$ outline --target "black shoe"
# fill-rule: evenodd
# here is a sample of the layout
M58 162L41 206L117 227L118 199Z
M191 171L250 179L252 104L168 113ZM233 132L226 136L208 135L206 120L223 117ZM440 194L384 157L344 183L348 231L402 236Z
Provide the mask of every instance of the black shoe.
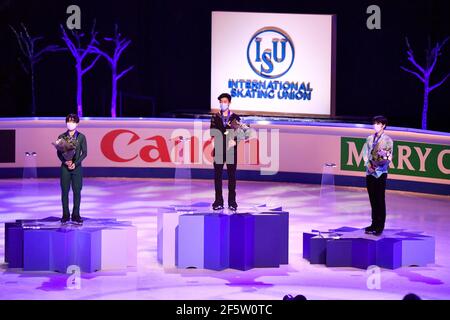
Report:
M376 228L372 225L369 226L365 228L365 233L372 233L375 229Z
M224 209L224 208L223 204L218 203L214 202L212 206L213 210L220 210Z
M373 235L378 236L379 236L383 233L383 229L375 229L373 233Z
M62 217L64 218L61 218L60 222L62 223L60 224L64 224L63 225L68 223L70 220L70 219L66 217Z
M234 204L229 204L228 208L233 211L236 211L238 206L237 203L232 203Z
M81 217L72 217L72 222L78 225L82 225L83 223L83 221Z

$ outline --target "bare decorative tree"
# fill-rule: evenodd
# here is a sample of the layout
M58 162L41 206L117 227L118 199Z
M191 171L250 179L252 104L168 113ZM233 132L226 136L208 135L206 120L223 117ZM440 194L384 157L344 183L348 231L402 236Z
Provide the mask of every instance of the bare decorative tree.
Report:
M19 57L18 59L24 71L30 76L31 80L31 113L34 117L37 111L36 104L35 76L35 69L36 65L40 62L45 54L49 52L65 51L66 49L60 47L56 45L49 45L41 49L37 49L38 45L36 44L45 37L31 37L25 25L21 22L21 29L17 30L10 26L11 29L15 35L21 52L22 57Z
M108 62L112 70L112 86L111 109L111 115L114 119L117 115L117 82L128 72L133 69L133 65L119 73L118 68L118 63L123 52L131 43L131 40L122 37L118 30L118 26L116 23L114 37L111 38L107 37L104 38L105 41L112 42L114 45L114 51L111 55L100 49L95 45L90 45L90 50L95 53L104 57Z
M70 38L65 29L62 25L60 26L62 31L63 39L76 62L77 82L77 112L80 117L83 115L82 98L82 78L88 71L92 69L100 57L99 54L94 58L87 67L83 67L83 63L87 57L94 54L90 49L90 47L97 43L96 36L98 35L95 31L95 22L94 22L90 37L89 43L84 48L82 44L82 40L85 36L85 34L78 31L70 30L71 36Z
M411 70L402 66L400 68L416 76L424 85L424 97L422 115L422 129L427 129L427 117L429 102L429 98L428 100L429 93L438 87L443 84L450 75L449 73L440 81L433 85L430 84L430 77L432 73L437 62L438 58L441 54L441 50L446 43L450 37L446 37L440 44L439 42L432 48L429 40L429 45L426 51L426 63L424 67L420 66L416 61L413 51L410 46L409 42L407 38L406 39L408 59L411 63L418 71Z

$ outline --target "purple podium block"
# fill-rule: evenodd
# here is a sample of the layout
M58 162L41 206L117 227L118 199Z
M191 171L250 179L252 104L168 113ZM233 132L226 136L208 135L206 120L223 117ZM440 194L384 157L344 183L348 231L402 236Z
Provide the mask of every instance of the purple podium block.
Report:
M51 259L51 265L50 270L59 272L66 273L68 266L73 265L78 265L77 256L76 234L75 230L65 229L54 230L51 234L51 249L50 253Z
M86 229L80 230L77 234L77 250L78 254L77 259L77 264L83 272L95 272L101 269L101 230L96 228Z
M311 264L325 264L326 262L326 257L327 241L329 241L329 239L324 238L317 236L310 238L309 245L309 260Z
M51 252L51 236L52 230L48 229L38 229L40 230L25 229L24 232L23 255L24 258L23 269L27 271L44 271L52 269Z
M178 257L177 262L177 266L181 268L204 268L204 227L205 215L201 214L184 214L179 216L179 223L177 235L177 248L178 246L177 255Z
M117 221L113 219L92 219L86 218L83 226L61 225L58 217L49 217L44 219L26 220L17 220L13 223L5 223L5 260L10 268L22 268L26 271L55 271L66 273L69 266L73 265L77 266L84 272L94 272L102 269L105 262L120 260L125 262L123 268L136 265L136 229L129 222ZM104 231L114 229L120 231L121 238L102 242ZM109 251L104 249L109 246L113 248ZM120 252L119 248L126 248Z
M376 265L382 268L395 269L404 266L424 266L435 262L435 241L434 237L422 234L422 232L405 232L401 229L397 230L393 229L386 229L380 237L365 234L364 230L350 227L344 227L334 230L330 230L332 234L337 234L331 238L314 236L314 230L310 233L303 233L303 257L313 263L325 264L330 267L337 267L342 266L366 269L372 265ZM326 255L325 260L322 256Z
M223 270L227 268L246 270L258 267L278 267L282 264L288 264L289 258L289 213L282 210L282 207L270 208L265 205L242 210L233 213L229 212L219 214L213 211L206 202L186 207L163 208L159 210L157 234L158 245L157 260L165 266L167 261L166 252L171 256L175 253L175 266L182 268L202 268L214 270ZM165 223L175 212L178 216L169 223ZM173 246L168 246L171 242L175 242ZM189 214L184 214L180 211L189 212Z
M310 260L310 243L312 238L318 235L316 234L318 233L312 233L304 232L303 235L303 240L302 244L303 250L303 258L309 260Z
M376 264L376 241L370 239L358 238L352 240L352 262L351 266L357 268L366 269L370 266Z
M284 254L284 249L281 243L284 243L283 221L283 215L262 212L264 213L254 214L254 267L279 267L282 259L282 253Z
M207 214L204 218L204 268L214 270L222 270L229 267L229 252L230 230L230 218L228 215L220 214Z
M52 270L63 273L66 273L69 266L74 265L78 266L82 272L94 272L101 269L101 229L91 229L70 230L64 229L55 230L52 234L51 256L52 266Z
M421 236L419 237L402 239L402 245L401 266L425 266L430 263L435 263L435 243L434 238L425 236Z
M280 259L279 264L289 264L289 212L283 211L281 206L270 211L263 211L262 214L270 214L276 216L278 220L276 224L274 224L272 232L278 234L278 240L280 244Z
M352 239L333 239L326 242L326 267L346 267L352 265Z
M250 214L236 214L230 216L230 253L229 262L230 268L246 271L254 267L254 216Z
M9 268L23 268L23 230L20 223L13 222L15 223L5 223L5 262L7 262Z
M385 238L378 241L376 245L376 265L384 268L395 269L401 267L402 263L402 240L397 238Z

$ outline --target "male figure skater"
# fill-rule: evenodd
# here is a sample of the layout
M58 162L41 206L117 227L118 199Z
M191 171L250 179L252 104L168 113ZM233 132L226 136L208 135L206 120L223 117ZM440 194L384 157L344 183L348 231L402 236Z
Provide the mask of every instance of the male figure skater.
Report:
M230 110L231 95L227 93L222 93L218 98L220 105L220 111L212 116L210 128L211 130L211 135L214 139L214 170L215 192L215 202L212 204L213 210L220 210L224 208L224 202L222 192L222 176L224 163L226 162L227 166L228 180L228 208L234 211L237 210L236 193L236 180L237 158L237 139L231 126L233 122L240 121L240 117Z
M384 131L387 124L387 119L383 116L375 116L372 121L374 127L375 133L367 138L364 148L363 156L366 168L366 183L372 211L372 224L364 229L367 234L373 234L378 236L382 234L385 226L386 215L385 192L389 165L392 160L393 150L393 141Z
M82 184L82 177L83 173L82 168L82 161L87 157L87 143L85 135L77 131L77 127L80 121L78 115L74 114L69 114L66 118L67 131L59 136L58 139L64 139L69 142L75 144L75 152L72 159L66 160L66 159L62 151L57 151L57 155L61 162L60 179L63 214L61 221L61 223L66 224L70 219L70 215L68 201L70 186L72 186L73 194L73 202L72 221L76 224L82 224L83 221L80 215L80 207Z

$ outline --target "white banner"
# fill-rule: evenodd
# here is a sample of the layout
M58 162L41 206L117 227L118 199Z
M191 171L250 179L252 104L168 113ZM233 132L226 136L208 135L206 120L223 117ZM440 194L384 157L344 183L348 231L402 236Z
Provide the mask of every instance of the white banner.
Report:
M331 114L333 103L335 55L334 23L335 15L286 14L227 12L212 12L211 87L211 108L215 111L218 107L218 95L226 91L232 95L232 109L238 112L253 114L303 114L327 116Z

